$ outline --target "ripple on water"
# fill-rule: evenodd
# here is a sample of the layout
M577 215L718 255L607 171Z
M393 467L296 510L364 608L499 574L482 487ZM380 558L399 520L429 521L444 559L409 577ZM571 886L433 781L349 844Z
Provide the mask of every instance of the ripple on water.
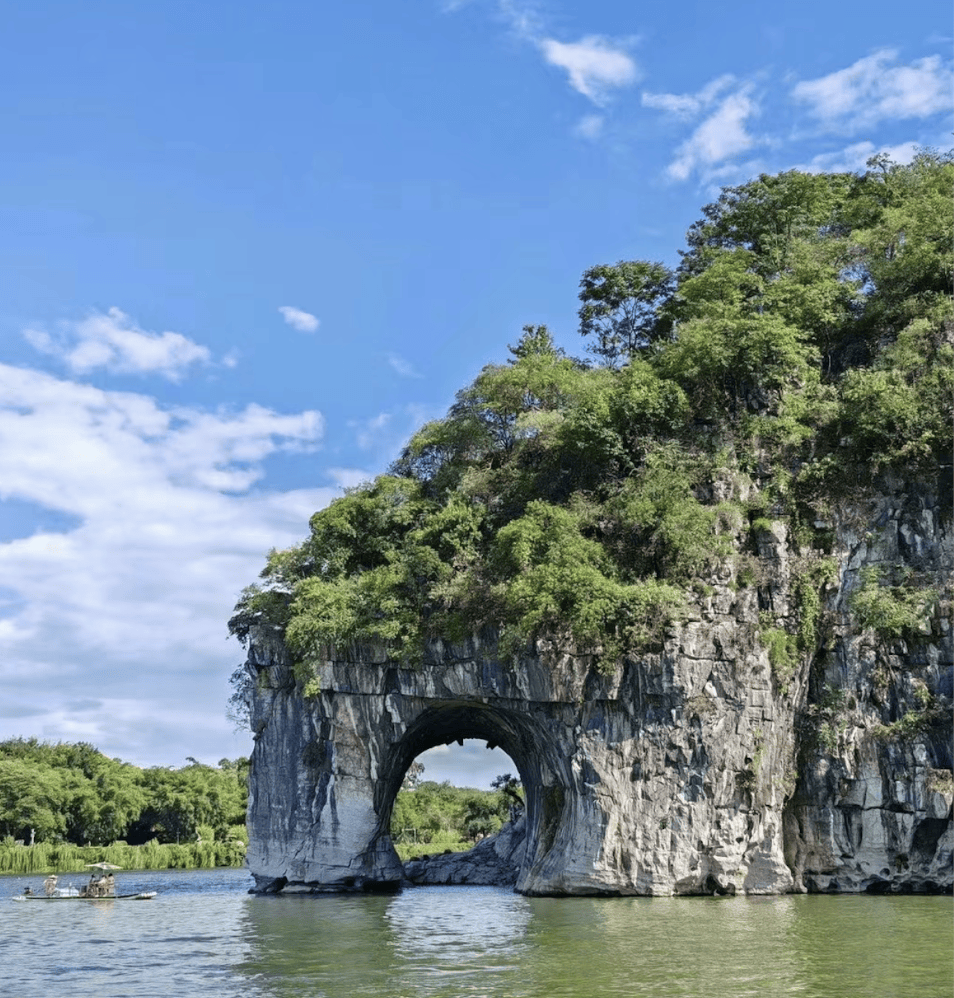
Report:
M226 998L640 998L827 998L844 994L855 998L934 997L953 993L951 897L846 897L531 899L493 888L419 888L388 896L253 897L246 894L249 878L238 870L124 874L132 889L159 889L154 902L46 905L9 902L30 879L0 876L0 902L5 906L0 958L7 975L1 993L16 998L53 994L60 998L165 998L169 995Z

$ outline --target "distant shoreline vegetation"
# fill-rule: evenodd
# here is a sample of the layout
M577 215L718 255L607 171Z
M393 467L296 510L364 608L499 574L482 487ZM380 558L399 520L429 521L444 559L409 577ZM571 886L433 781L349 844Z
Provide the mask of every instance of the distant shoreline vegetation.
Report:
M0 741L0 873L66 872L83 870L87 863L110 862L127 869L194 868L241 865L248 842L245 821L249 761L221 759L216 767L204 765L189 757L187 766L141 768L105 756L89 743L44 743L33 737Z
M508 773L495 779L490 790L454 787L448 780L441 783L420 780L424 767L418 763L412 766L394 803L390 828L393 845L402 863L416 857L469 850L484 837L496 834L510 818L514 807L523 809L523 799L519 781Z
M132 846L124 842L117 842L107 846L78 846L68 843L38 843L31 846L16 843L11 837L0 842L0 874L88 873L87 866L93 863L106 862L115 864L125 870L201 869L220 867L242 867L245 858L246 842L238 839L212 843L160 844L155 839L143 845Z

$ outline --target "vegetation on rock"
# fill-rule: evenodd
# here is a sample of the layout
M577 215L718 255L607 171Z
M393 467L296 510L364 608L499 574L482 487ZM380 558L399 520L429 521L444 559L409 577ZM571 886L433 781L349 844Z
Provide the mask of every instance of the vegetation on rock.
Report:
M407 664L417 663L428 638L456 639L490 625L500 631L502 651L516 658L536 639L593 655L603 669L659 644L667 627L707 593L716 577L740 586L758 584L758 534L779 524L787 530L802 565L788 618L778 620L766 608L760 630L780 682L788 682L796 656L819 643L820 596L831 572L824 521L844 496L856 500L880 473L928 481L950 460L954 369L950 225L954 167L951 155L923 151L907 166L873 159L864 175L789 172L726 189L691 228L676 271L648 261L627 261L588 269L581 282L580 330L597 360L592 364L564 355L544 326L526 326L505 363L489 365L456 398L446 417L421 427L385 476L351 491L311 517L310 534L297 548L271 552L260 583L245 590L229 626L241 639L262 623L282 630L303 686L331 645L345 657L355 642L379 642ZM915 578L889 588L868 577L852 604L859 624L886 636L911 632L930 613L939 594L919 592Z

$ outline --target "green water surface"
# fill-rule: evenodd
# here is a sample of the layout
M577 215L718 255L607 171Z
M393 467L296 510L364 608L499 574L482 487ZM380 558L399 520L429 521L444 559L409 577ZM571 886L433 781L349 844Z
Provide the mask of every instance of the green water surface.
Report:
M505 996L668 996L673 998L798 995L807 998L949 998L954 993L952 899L935 897L791 896L765 898L579 899L530 899L495 890L472 888L418 889L393 898L278 899L248 908L245 917L252 955L242 970L268 995Z
M494 888L417 888L394 895L249 896L249 874L227 870L122 873L124 890L157 890L153 902L15 903L29 879L0 877L2 996L30 998L54 994L59 998L199 998L562 998L657 996L661 998L795 997L806 998L949 998L954 992L954 928L951 896L795 896L716 898L527 898Z

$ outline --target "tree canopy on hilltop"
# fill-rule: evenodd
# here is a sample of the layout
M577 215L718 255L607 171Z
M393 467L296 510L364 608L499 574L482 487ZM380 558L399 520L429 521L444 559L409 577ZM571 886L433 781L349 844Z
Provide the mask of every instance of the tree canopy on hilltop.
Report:
M502 650L516 656L536 638L597 655L604 668L659 643L667 625L726 567L740 586L756 575L737 539L771 519L784 519L806 550L824 551L813 526L845 489L862 487L887 469L910 479L925 478L950 459L954 357L951 226L954 165L951 155L923 150L908 166L875 159L863 175L785 172L726 189L691 228L676 271L650 261L627 261L588 269L581 283L580 330L598 360L594 365L564 355L544 326L527 326L505 362L487 366L460 392L446 416L419 429L386 475L348 493L311 517L309 536L297 548L271 552L259 583L246 589L229 626L243 640L258 622L283 628L303 682L325 648L365 641L383 642L399 658L413 664L429 636L458 637L490 624L500 630ZM811 626L789 623L802 643L811 641Z

